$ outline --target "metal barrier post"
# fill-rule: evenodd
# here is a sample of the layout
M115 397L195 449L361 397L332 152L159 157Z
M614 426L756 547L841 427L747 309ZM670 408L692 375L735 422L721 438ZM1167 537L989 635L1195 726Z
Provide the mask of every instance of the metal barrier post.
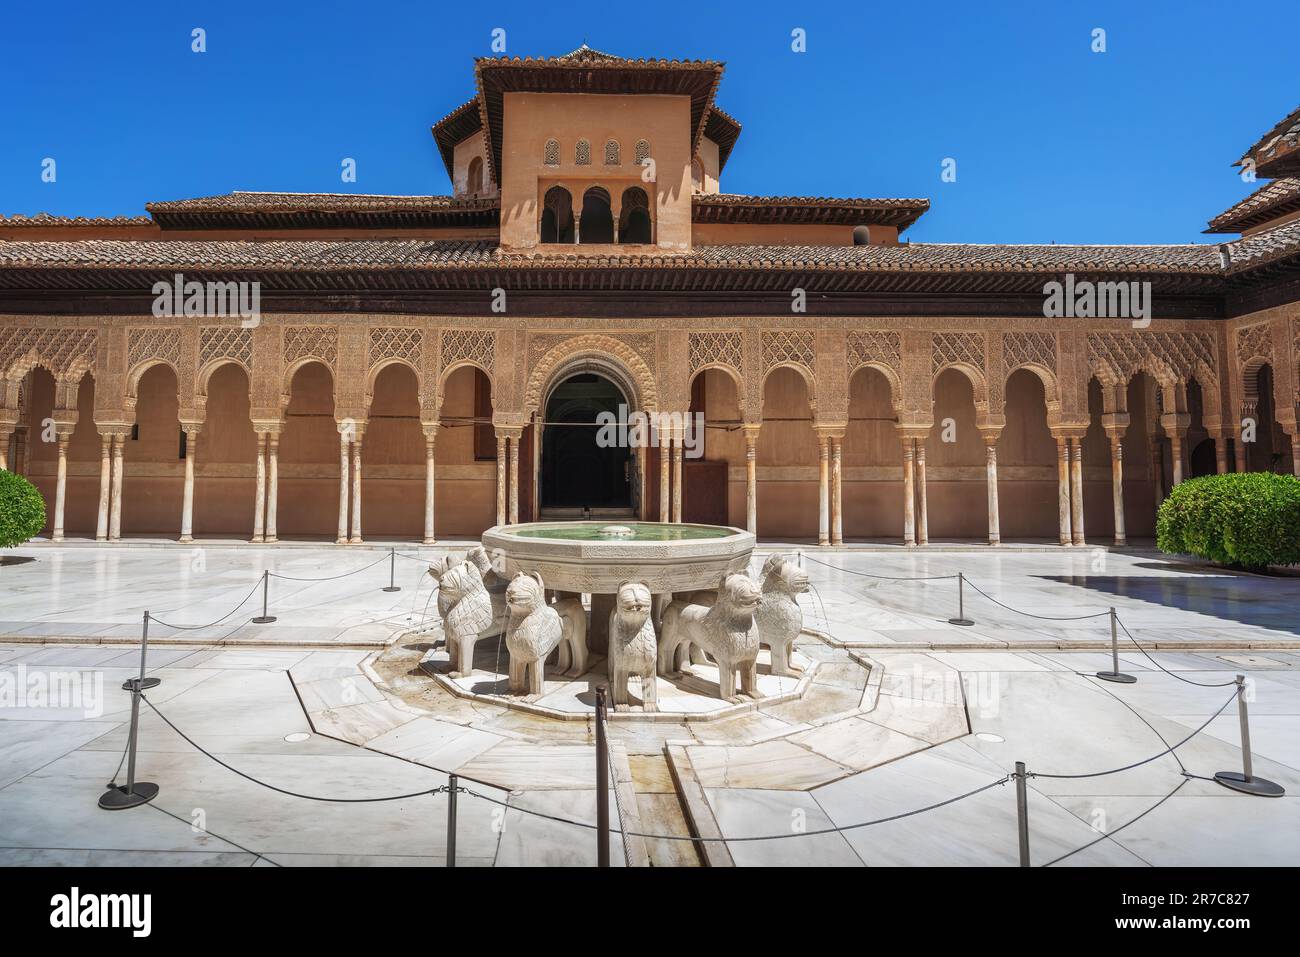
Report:
M1016 762L1015 769L1018 831L1019 855L1019 867L1030 867L1029 837L1027 799L1027 782L1026 768L1024 762Z
M446 867L456 867L457 798L458 794L458 776L454 774L448 774L448 800L446 850Z
M1253 775L1252 760L1248 721L1247 704L1245 697L1245 676L1239 673L1236 677L1243 769L1241 773L1225 771L1215 772L1214 779L1220 784L1231 789L1256 796L1277 797L1284 796L1286 790L1280 785Z
M263 606L262 615L255 617L251 619L252 623L262 624L274 622L277 620L276 616L270 616L268 613L269 570L263 573Z
M132 692L131 716L128 736L127 785L109 787L99 799L99 808L110 810L128 809L151 801L159 792L159 785L148 782L137 782L135 778L140 700L144 689L154 687L160 683L159 678L145 678L149 619L151 614L146 610L143 615L140 674L138 678L130 679L122 685L124 689Z
M596 688L596 785L598 860L598 867L610 867L609 844L609 811L608 807L609 793L609 760L605 726L607 702L607 688L603 685Z
M395 548L390 548L390 585L381 590L385 592L396 592L401 591L400 586L395 586Z
M1119 672L1117 628L1117 614L1113 605L1109 610L1109 615L1112 644L1112 669L1108 671L1100 671L1096 673L1096 678L1116 683L1136 683L1137 677Z
M965 616L964 609L964 574L960 571L957 576L958 580L958 616L947 621L952 625L967 626L973 626L975 622Z

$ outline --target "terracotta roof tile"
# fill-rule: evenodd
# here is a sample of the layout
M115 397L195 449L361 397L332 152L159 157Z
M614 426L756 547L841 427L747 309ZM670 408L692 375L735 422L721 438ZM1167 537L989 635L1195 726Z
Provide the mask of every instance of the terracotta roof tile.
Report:
M1206 233L1239 233L1254 226L1260 225L1272 219L1300 210L1300 178L1282 178L1266 184L1210 221Z
M0 226L7 227L87 226L148 226L154 223L148 216L129 217L125 216L103 217L70 217L54 215L46 213L39 213L30 217L21 215L5 216L0 214Z
M168 212L207 212L211 211L262 212L299 211L336 212L433 211L492 208L498 204L496 199L470 199L441 195L382 195L372 194L235 191L227 194L148 203L145 208L151 213Z

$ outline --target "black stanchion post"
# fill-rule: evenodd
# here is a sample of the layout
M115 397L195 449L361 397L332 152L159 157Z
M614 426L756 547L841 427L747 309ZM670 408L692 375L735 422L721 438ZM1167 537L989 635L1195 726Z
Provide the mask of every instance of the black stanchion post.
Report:
M400 586L395 586L395 548L390 548L390 585L381 590L385 592L397 592L401 591Z
M1133 676L1119 672L1117 628L1117 617L1115 608L1112 606L1109 610L1109 614L1112 648L1112 669L1108 671L1100 671L1095 674L1100 679L1117 683L1134 683L1138 680Z
M450 774L448 778L448 800L446 850L446 867L456 867L457 800L459 787L457 774Z
M252 623L263 624L274 622L278 619L268 614L269 569L263 573L263 606L262 615L252 618Z
M597 776L596 785L598 856L598 867L610 867L609 846L609 780L608 776L609 762L606 726L607 688L603 685L596 688L596 752Z
M958 612L957 617L948 619L950 624L962 626L972 626L976 623L971 619L967 618L964 612L964 574L959 572L957 576L958 580Z
M1239 673L1236 677L1243 771L1241 773L1224 771L1216 772L1214 779L1222 785L1231 789L1256 796L1281 797L1286 793L1281 785L1253 775L1252 758L1248 722L1247 704L1245 696L1245 676Z
M1016 761L1015 768L1017 812L1018 829L1019 861L1019 867L1030 867L1029 837L1027 799L1027 777L1025 763Z
M115 810L131 808L151 801L159 792L159 785L148 782L139 782L135 780L140 699L145 688L157 686L160 682L158 678L145 678L149 619L151 614L146 610L143 615L140 675L125 682L123 688L132 692L131 720L128 734L127 757L127 782L125 786L111 786L101 796L98 803L102 809Z

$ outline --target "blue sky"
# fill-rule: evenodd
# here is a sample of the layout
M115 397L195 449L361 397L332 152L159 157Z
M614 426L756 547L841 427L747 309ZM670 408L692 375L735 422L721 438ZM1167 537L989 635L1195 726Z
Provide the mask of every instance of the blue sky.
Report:
M510 55L558 55L582 43L627 56L715 58L728 64L717 101L745 127L722 180L728 192L793 195L929 197L933 208L907 235L915 241L1141 243L1202 241L1206 220L1253 190L1229 165L1300 100L1295 59L1277 54L1277 41L1300 34L1300 7L1281 3L1264 12L1208 2L1078 3L881 3L589 3L275 2L10 3L0 45L9 87L0 111L0 213L86 215L142 214L146 201L222 193L233 189L445 194L450 189L428 127L472 94L472 57L490 54L491 30L503 27ZM339 182L343 157L357 159L357 183ZM207 53L190 52L192 28L206 29ZM57 161L57 182L41 182L41 162L49 156ZM806 30L807 53L790 51L794 28ZM941 183L941 163L957 160L957 181ZM1089 49L1097 26L1106 31L1106 53Z

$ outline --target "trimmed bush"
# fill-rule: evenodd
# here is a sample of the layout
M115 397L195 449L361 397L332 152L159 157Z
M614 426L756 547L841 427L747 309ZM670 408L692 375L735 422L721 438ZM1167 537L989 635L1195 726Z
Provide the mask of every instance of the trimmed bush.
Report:
M39 533L45 525L46 517L45 503L38 489L24 478L7 470L0 470L0 548L10 548L24 543Z
M1255 472L1214 475L1187 480L1176 486L1159 508L1157 523L1157 546L1163 552L1191 554L1223 564L1258 570L1270 565L1300 564L1300 479L1290 475Z

